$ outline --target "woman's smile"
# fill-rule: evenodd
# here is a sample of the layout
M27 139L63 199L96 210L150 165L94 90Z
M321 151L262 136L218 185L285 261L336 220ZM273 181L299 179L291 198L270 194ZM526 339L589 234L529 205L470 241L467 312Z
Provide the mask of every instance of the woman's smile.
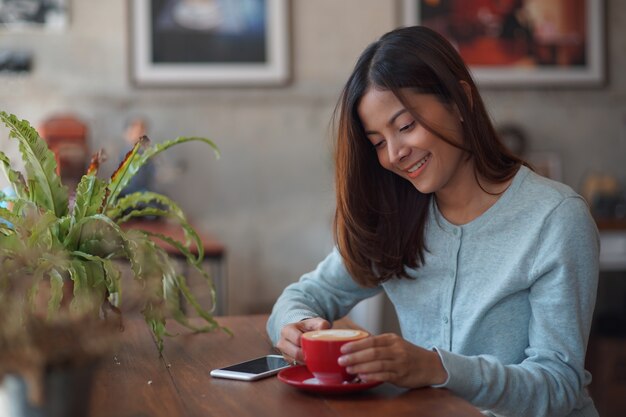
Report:
M411 179L413 179L420 175L425 169L430 159L430 153L429 153L408 169L406 171L408 175Z

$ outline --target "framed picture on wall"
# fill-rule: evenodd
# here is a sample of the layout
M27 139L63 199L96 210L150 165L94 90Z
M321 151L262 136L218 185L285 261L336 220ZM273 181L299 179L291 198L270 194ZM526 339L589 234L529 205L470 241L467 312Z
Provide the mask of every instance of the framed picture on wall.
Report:
M402 0L401 24L406 25L422 24L438 31L453 43L467 64L480 85L510 86L555 85L598 85L604 82L604 0Z
M8 49L0 48L0 75L13 74L26 74L31 72L33 65L33 55L31 51L18 49Z
M69 0L0 0L0 29L8 31L30 29L40 29L61 30L67 27L69 19L68 4Z
M287 0L130 0L131 78L137 86L231 86L276 85L285 83L289 77L288 50L288 23Z

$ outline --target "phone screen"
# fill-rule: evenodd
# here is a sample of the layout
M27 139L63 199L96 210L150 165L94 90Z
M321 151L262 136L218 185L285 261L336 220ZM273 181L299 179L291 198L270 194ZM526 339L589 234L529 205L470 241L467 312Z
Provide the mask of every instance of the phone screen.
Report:
M289 365L282 357L266 356L223 368L222 369L229 371L247 373L258 374L263 373L288 366Z
M282 356L278 355L268 355L222 368L212 370L210 374L214 377L246 380L250 381L270 376L275 374L282 369L290 366L290 364L284 360Z

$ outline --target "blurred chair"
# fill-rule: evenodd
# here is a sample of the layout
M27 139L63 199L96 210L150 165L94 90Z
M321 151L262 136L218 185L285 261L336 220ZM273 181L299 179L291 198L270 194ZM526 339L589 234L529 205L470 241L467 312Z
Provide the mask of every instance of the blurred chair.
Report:
M47 142L48 146L54 154L57 162L57 172L61 177L63 183L70 186L78 183L85 172L89 159L89 150L87 142L87 138L88 130L86 124L72 114L54 116L45 120L40 126L39 132L42 138Z

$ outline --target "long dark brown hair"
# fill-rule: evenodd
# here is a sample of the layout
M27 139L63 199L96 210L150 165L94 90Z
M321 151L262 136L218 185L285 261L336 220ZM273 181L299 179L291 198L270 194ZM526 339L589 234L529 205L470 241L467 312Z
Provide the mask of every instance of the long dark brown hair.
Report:
M416 268L423 264L425 250L424 231L431 195L420 193L409 181L381 167L375 149L367 138L357 111L361 99L369 87L391 91L401 100L414 117L435 135L454 145L450 140L429 126L427 121L410 109L401 90L406 89L418 93L435 95L444 105L457 108L461 118L463 142L460 146L474 162L476 178L499 184L511 179L523 162L506 149L498 137L473 80L464 62L452 45L441 35L425 27L416 26L393 30L368 46L359 58L343 90L335 110L334 121L337 131L335 156L337 205L334 222L334 231L336 243L348 271L356 282L365 286L374 286L394 277L408 277L405 267Z

